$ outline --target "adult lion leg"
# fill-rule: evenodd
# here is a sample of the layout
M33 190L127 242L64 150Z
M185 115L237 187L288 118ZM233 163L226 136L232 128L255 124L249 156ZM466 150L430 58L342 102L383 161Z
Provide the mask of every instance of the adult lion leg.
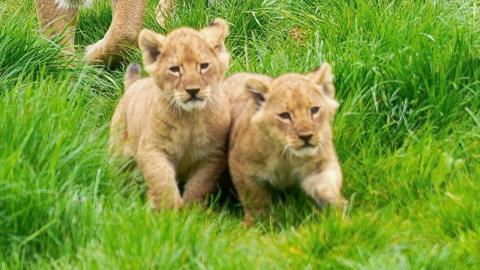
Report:
M165 18L169 15L174 4L174 0L160 0L156 8L156 12L155 10L156 15L156 19L159 25L163 27L164 25L165 27Z
M173 7L175 3L175 0L160 0L156 8L155 12L156 16L156 20L159 25L163 27L165 26L165 20L170 14ZM221 0L209 0L209 4L212 5Z
M200 203L204 202L207 196L212 193L216 186L219 180L221 174L226 167L226 162L224 157L218 159L212 160L204 164L195 171L188 181L185 186L185 190L183 196L185 204L194 203Z
M112 65L116 64L123 59L123 54L129 47L136 46L138 35L143 26L143 22L146 4L146 0L138 0L134 1L130 0L113 0L112 6L113 16L111 24L107 32L103 38L96 43L87 47L86 50L86 61L90 64L99 63L101 64Z
M46 35L47 37L52 38L61 34L63 34L62 45L64 45L67 51L73 54L74 50L74 45L75 29L77 21L77 9L71 7L69 8L59 8L54 0L37 0L35 1L37 13L42 33Z

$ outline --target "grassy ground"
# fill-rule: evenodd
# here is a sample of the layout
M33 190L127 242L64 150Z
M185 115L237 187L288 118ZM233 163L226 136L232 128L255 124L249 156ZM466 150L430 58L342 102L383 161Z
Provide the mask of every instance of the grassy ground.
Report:
M155 23L153 12L155 2L151 0L146 26L164 32L183 25L201 27L215 17L222 16L232 23L228 44L234 60L229 73L246 70L276 75L289 71L311 71L325 59L333 64L341 108L335 120L336 144L345 175L345 195L352 202L345 219L332 211L318 212L310 200L297 191L275 205L272 217L249 229L241 225L241 208L236 205L223 206L217 203L210 210L152 213L145 204L143 185L125 184L126 176L117 174L106 153L109 119L122 90L123 69L107 71L63 58L57 45L40 37L32 1L5 0L0 3L0 268L169 269L480 269L480 12L477 1L390 1L228 0L216 7L207 6L206 1L180 1L166 28L161 30ZM108 3L97 3L93 9L82 11L77 38L80 58L84 46L102 37L111 19ZM130 60L139 61L139 53L134 51Z

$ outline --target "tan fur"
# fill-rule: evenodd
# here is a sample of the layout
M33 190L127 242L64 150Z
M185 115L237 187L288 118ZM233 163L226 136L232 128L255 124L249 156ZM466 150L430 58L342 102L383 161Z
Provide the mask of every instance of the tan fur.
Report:
M58 8L62 9L73 8L90 7L92 4L93 0L55 0L56 4L57 4Z
M88 64L115 64L119 62L123 59L123 55L127 49L136 46L139 33L143 26L143 22L146 4L146 0L137 0L133 1L129 0L113 0L112 3L113 17L109 29L102 39L91 45L85 49L85 58Z
M156 19L158 24L162 26L166 25L165 24L165 19L170 13L174 5L175 1L173 0L160 0L158 4L155 11L156 15Z
M160 0L156 8L156 19L159 25L164 26L165 26L165 21L166 17L170 15L172 9L175 4L175 0ZM212 5L221 0L209 0L209 4L211 4Z
M85 50L85 59L88 64L98 64L115 65L121 61L126 50L137 45L138 34L142 28L146 5L146 0L112 0L112 9L113 17L109 29L102 39L93 44L88 46ZM36 0L37 16L39 20L42 32L51 38L60 34L64 34L63 44L66 48L68 52L73 53L75 49L74 42L78 8L92 5L92 0ZM164 26L165 20L165 16L169 14L174 5L175 0L160 0L156 10L157 20L161 26Z
M165 36L144 29L139 36L139 44L142 51L144 66L150 77L134 81L138 73L137 67L129 66L126 76L127 88L117 107L112 119L110 141L110 148L116 153L128 158L133 157L138 163L148 185L148 196L154 208L181 208L185 203L200 202L214 189L221 172L226 168L226 144L230 122L230 114L228 98L219 87L228 66L228 57L224 44L228 29L226 22L217 18L212 25L199 31L188 28L180 28ZM191 96L186 90L199 89L197 96L204 101L188 101ZM181 178L187 179L182 197L178 188L177 180Z
M146 0L138 0L134 1L128 0L112 0L113 19L110 26L104 37L96 43L87 47L85 59L90 64L115 64L123 59L123 55L128 48L136 46L138 35L143 26L143 21L146 4ZM63 44L69 52L74 52L74 43L75 31L77 20L78 7L87 6L92 2L88 0L35 0L37 10L37 14L42 32L49 37L53 37L63 33L64 35Z
M44 34L50 38L52 38L60 34L63 34L63 38L62 43L70 54L74 52L74 46L75 28L77 21L77 10L74 8L58 8L58 7L54 0L36 0L37 16L39 20L41 30Z
M301 185L307 194L319 204L326 202L343 207L346 202L341 194L342 178L341 169L334 148L332 137L331 121L338 105L334 97L333 77L329 65L324 63L321 68L307 75L295 74L286 74L274 79L262 75L250 74L237 74L227 79L223 84L232 105L232 127L230 135L229 165L232 178L245 212L245 222L250 225L257 216L263 213L268 205L270 198L265 185L268 184L276 188L282 188L294 185ZM301 148L306 144L300 139L301 135L313 135L309 141L314 147ZM289 112L291 120L281 118L280 114ZM318 112L312 114L312 108L318 106Z

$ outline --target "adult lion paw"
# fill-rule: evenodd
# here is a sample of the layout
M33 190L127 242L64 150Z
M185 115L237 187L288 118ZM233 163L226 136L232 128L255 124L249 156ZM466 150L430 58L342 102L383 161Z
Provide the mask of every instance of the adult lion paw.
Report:
M127 49L120 49L124 46L119 45L115 46L110 45L108 42L103 39L92 45L87 46L85 50L85 59L87 64L91 65L98 64L108 66L114 66L120 63L123 59L123 54ZM127 48L126 45L124 47Z
M87 64L91 65L92 64L107 64L108 62L108 58L109 58L106 53L105 39L102 39L100 40L94 44L87 46L85 50L85 59L87 63Z

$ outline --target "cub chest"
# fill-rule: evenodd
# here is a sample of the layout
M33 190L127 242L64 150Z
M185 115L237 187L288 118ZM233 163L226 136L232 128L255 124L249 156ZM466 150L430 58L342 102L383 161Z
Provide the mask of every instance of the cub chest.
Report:
M175 141L177 150L174 156L176 161L177 171L180 174L188 173L200 163L206 160L214 154L223 149L222 146L224 143L224 138L218 137L213 133L209 131L208 126L202 125L195 125L193 126L187 126L183 127L185 130L182 135L177 137Z
M281 160L277 160L273 159L267 160L266 165L260 173L259 176L259 180L267 182L273 186L273 187L281 189L292 186L298 183L300 177L296 171L295 167L287 161Z

